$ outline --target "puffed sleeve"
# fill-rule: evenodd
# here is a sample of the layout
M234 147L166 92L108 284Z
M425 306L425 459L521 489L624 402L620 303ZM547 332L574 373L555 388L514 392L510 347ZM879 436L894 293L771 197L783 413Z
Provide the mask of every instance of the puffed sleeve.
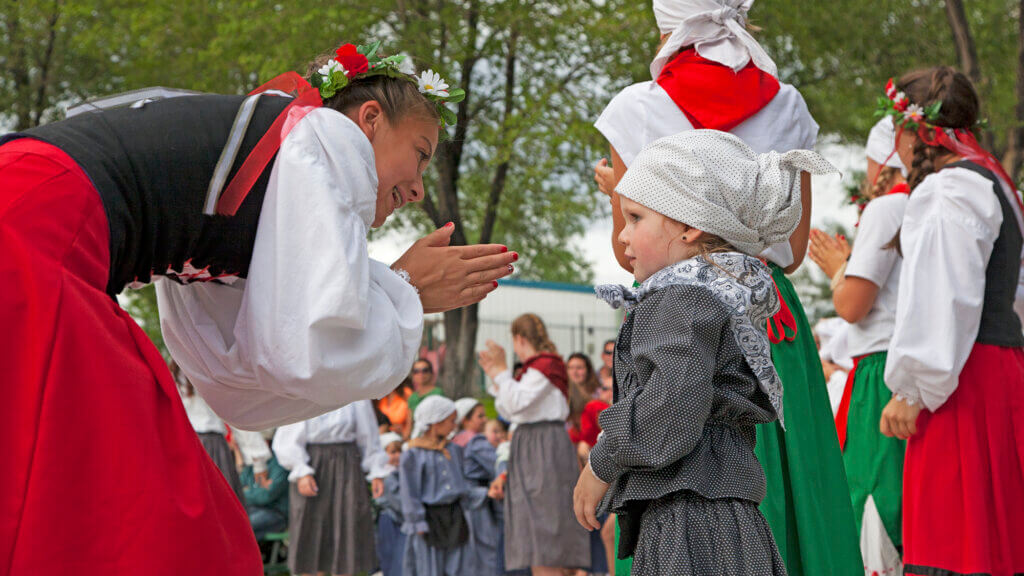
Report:
M428 529L425 517L425 508L421 498L422 488L422 472L416 452L412 450L408 450L402 454L400 462L400 496L402 508L403 523L401 529L404 534L426 533Z
M599 420L603 433L589 455L591 468L601 480L610 483L629 470L657 470L677 461L691 452L702 438L705 423L711 412L714 393L712 379L716 363L716 354L729 314L706 288L684 285L668 286L651 294L634 311L632 346L630 352L634 360L636 381L627 394L600 414Z
M288 478L289 482L297 482L300 478L316 473L315 469L309 464L310 457L306 449L307 440L306 435L306 422L299 422L278 428L272 442L272 449L279 464L290 471Z
M555 387L543 373L531 367L523 373L518 381L513 378L511 370L506 370L496 375L491 386L487 389L495 398L495 408L504 419L524 419L528 421L535 412L540 409L547 398L546 391Z
M252 465L254 473L259 473L267 471L267 463L272 455L270 450L262 435L258 432L242 430L231 426L232 436L235 440L242 454L244 465Z
M355 403L356 443L361 453L362 468L366 475L367 480L380 479L386 478L392 470L388 465L388 457L381 447L377 422L372 405L369 400L362 400Z
M901 232L902 263L894 333L889 347L884 380L893 392L911 401L920 401L931 411L937 410L956 389L960 373L968 358L978 333L985 288L985 272L1002 220L1001 208L990 181L975 173L961 168L950 168L929 176L917 187L908 202Z
M259 429L307 419L360 399L382 398L405 377L419 347L423 323L422 307L415 289L381 263L367 258L366 235L375 211L377 182L372 147L356 125L334 110L318 109L301 120L282 144L265 195L247 280L229 286L194 284L184 286L165 281L158 283L161 323L168 348L188 377L222 418L241 428Z

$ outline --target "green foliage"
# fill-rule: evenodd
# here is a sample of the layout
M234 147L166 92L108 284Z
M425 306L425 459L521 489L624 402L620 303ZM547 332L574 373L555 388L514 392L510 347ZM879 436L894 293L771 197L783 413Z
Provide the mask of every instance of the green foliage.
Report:
M155 286L151 284L139 290L126 290L119 298L124 308L136 321L153 342L157 348L166 359L170 360L170 356L163 339L160 327L160 323L155 290Z

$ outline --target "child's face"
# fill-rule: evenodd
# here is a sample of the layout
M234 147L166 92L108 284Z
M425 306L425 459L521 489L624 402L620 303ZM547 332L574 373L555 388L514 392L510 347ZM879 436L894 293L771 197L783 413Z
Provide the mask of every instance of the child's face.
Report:
M400 464L400 460L402 451L401 446L402 446L401 442L393 442L384 449L388 456L388 460L390 465L397 468Z
M643 282L653 274L665 267L694 256L698 252L695 242L701 232L667 217L627 198L620 197L620 206L625 224L617 239L625 245L625 254L633 268L635 278L637 282ZM689 235L688 242L682 239L684 233Z
M497 421L491 420L486 423L484 430L485 437L493 446L497 447L504 439L504 434L500 427L500 425Z
M454 411L449 416L440 422L432 425L430 429L432 433L442 438L448 437L455 427L456 414Z
M463 429L478 434L482 432L487 421L486 417L485 408L481 405L477 405L472 409L470 413L465 419L463 423Z

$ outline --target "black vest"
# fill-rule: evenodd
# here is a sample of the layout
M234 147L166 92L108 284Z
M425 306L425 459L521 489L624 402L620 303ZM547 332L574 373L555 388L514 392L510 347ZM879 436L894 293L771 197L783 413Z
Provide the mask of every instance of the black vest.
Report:
M154 274L182 281L227 275L246 277L252 253L261 207L273 162L273 158L233 217L203 215L203 207L210 181L244 96L196 95L154 101L137 108L124 108L83 114L0 139L0 143L22 137L38 138L63 150L82 167L101 196L110 229L110 273L106 292L115 295L132 282L148 283ZM229 182L253 148L291 99L266 95L259 100L229 177Z
M1024 347L1024 336L1020 319L1013 308L1021 264L1022 247L1024 243L1013 208L1003 191L999 180L990 170L968 161L961 161L946 166L967 169L984 177L992 182L992 189L999 201L1003 217L1001 227L986 268L985 291L980 325L976 341L980 343L1008 347Z

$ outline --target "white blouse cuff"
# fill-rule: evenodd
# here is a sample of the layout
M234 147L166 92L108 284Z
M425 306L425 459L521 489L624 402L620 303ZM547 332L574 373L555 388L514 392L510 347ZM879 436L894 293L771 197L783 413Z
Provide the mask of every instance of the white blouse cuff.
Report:
M296 482L300 479L306 476L315 474L315 469L306 464L301 464L292 469L288 477L289 482Z

